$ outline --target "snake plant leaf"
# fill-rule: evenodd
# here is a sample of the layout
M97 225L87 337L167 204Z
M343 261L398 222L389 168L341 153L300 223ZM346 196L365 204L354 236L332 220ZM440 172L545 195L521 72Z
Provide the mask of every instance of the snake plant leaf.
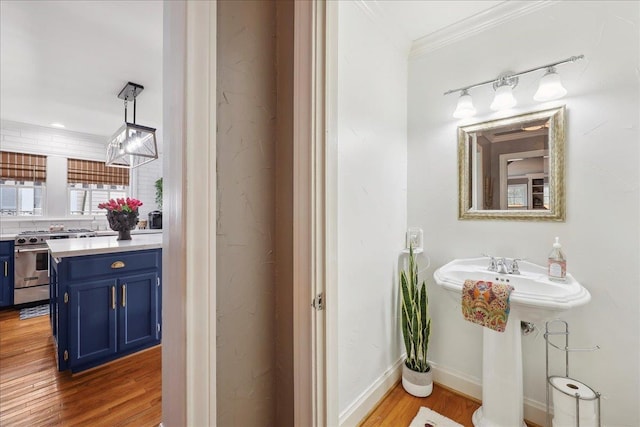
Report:
M402 305L401 309L402 313L402 330L406 351L409 355L411 351L410 331L408 326L409 324L409 311L410 303L407 279L405 272L401 272Z
M419 372L425 372L429 370L429 365L427 359L427 354L430 335L431 321L428 311L428 299L426 291L426 283L424 280L421 285L418 280L418 269L412 247L410 247L408 271L402 271L400 276L401 300L401 310L402 330L406 353L407 353L405 363L409 369Z

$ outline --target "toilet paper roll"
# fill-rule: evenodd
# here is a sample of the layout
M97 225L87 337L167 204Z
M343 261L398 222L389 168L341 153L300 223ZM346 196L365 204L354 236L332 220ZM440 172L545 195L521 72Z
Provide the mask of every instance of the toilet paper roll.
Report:
M581 398L579 402L580 414L580 427L597 427L595 393L591 388L580 382L567 377L553 377L549 380L553 386L552 391L553 406L554 408L553 427L576 427L576 401L575 394L578 393Z

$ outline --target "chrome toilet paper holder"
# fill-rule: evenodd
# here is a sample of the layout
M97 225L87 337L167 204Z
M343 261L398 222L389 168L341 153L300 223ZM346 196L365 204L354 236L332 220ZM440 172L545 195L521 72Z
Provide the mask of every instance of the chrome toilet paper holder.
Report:
M580 401L596 401L596 408L597 426L602 427L601 420L600 400L601 394L582 382L570 377L569 372L569 352L590 352L600 349L597 345L590 348L569 348L569 332L568 323L563 320L557 319L546 322L544 338L546 342L546 406L547 426L552 427L552 419L550 409L550 399L551 387L568 396L575 399L576 423L576 427L580 427ZM555 348L565 353L565 376L560 376L550 375L549 362L549 350L550 346ZM557 378L563 378L569 381L573 381L585 386L588 390L592 392L591 396L584 396L577 392L571 394L566 391L559 388L551 381ZM565 339L565 346L561 347L553 343L550 338L550 336L564 335ZM561 324L565 327L556 328L552 326L555 324Z

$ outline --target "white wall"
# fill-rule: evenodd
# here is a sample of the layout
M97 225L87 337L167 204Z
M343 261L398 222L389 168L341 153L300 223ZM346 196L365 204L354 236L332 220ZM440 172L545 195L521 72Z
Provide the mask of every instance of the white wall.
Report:
M64 221L59 219L68 216L67 168L66 158L100 161L105 161L107 137L76 132L2 120L0 131L0 149L4 151L21 152L48 156L47 165L47 200L46 213L43 217L15 218L2 217L2 233L9 233L37 228L46 228L49 221L64 224L68 227L91 227L86 221L93 221L94 217L75 217L71 220ZM161 132L158 130L158 141L159 159L134 169L130 190L131 195L141 200L144 204L140 209L140 219L146 219L148 212L156 210L154 181L162 175L161 146ZM96 218L100 225L106 226L106 218L99 214ZM118 125L114 123L114 132ZM33 221L39 222L37 227Z
M274 261L275 237L276 51L275 35L276 7L273 2L253 1L223 1L217 3L217 90L218 94L217 121L217 275L217 426L276 426L276 347Z
M640 426L639 410L640 300L639 118L639 86L637 73L639 60L639 2L571 2L553 2L546 7L409 61L408 224L423 227L426 247L433 254L430 272L452 259L488 253L499 256L522 257L544 265L554 236L560 236L568 259L568 269L592 294L592 302L563 316L570 324L572 346L601 345L600 352L571 354L571 375L603 393L602 411L606 426ZM486 221L461 221L457 219L457 184L456 127L461 124L451 116L457 102L457 95L442 96L445 90L488 80L507 70L522 70L583 53L586 60L558 67L569 95L559 101L539 105L531 100L541 73L522 77L514 92L519 103L512 113L520 113L565 103L568 111L566 157L567 219L562 223ZM481 381L481 328L462 320L457 302L443 293L432 280L428 281L433 324L430 360L466 381ZM524 397L544 405L545 395L544 339L541 333L523 337ZM499 116L489 112L492 91L489 86L470 91L479 114L473 121L481 121ZM554 363L562 360L563 355L555 353Z
M343 424L353 410L367 411L375 401L362 404L362 400L380 381L386 372L396 366L402 354L398 313L398 279L397 266L406 228L406 179L407 153L406 149L407 67L408 44L405 50L394 44L391 38L354 2L339 2L338 73L338 241L338 350L339 412Z

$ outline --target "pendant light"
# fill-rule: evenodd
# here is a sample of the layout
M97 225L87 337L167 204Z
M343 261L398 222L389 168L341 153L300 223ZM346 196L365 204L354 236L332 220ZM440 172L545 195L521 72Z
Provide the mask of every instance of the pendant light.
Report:
M136 83L128 82L118 95L119 98L124 100L125 122L113 135L109 140L107 147L107 156L106 165L115 167L134 168L145 164L158 158L156 137L155 133L156 129L149 127L136 124L136 98L142 91L144 87ZM134 105L133 118L133 123L127 122L127 103L132 100Z
M567 90L562 86L559 74L556 71L555 67L548 67L545 75L540 80L538 89L534 96L534 100L543 102L544 101L548 101L560 98L567 94Z

